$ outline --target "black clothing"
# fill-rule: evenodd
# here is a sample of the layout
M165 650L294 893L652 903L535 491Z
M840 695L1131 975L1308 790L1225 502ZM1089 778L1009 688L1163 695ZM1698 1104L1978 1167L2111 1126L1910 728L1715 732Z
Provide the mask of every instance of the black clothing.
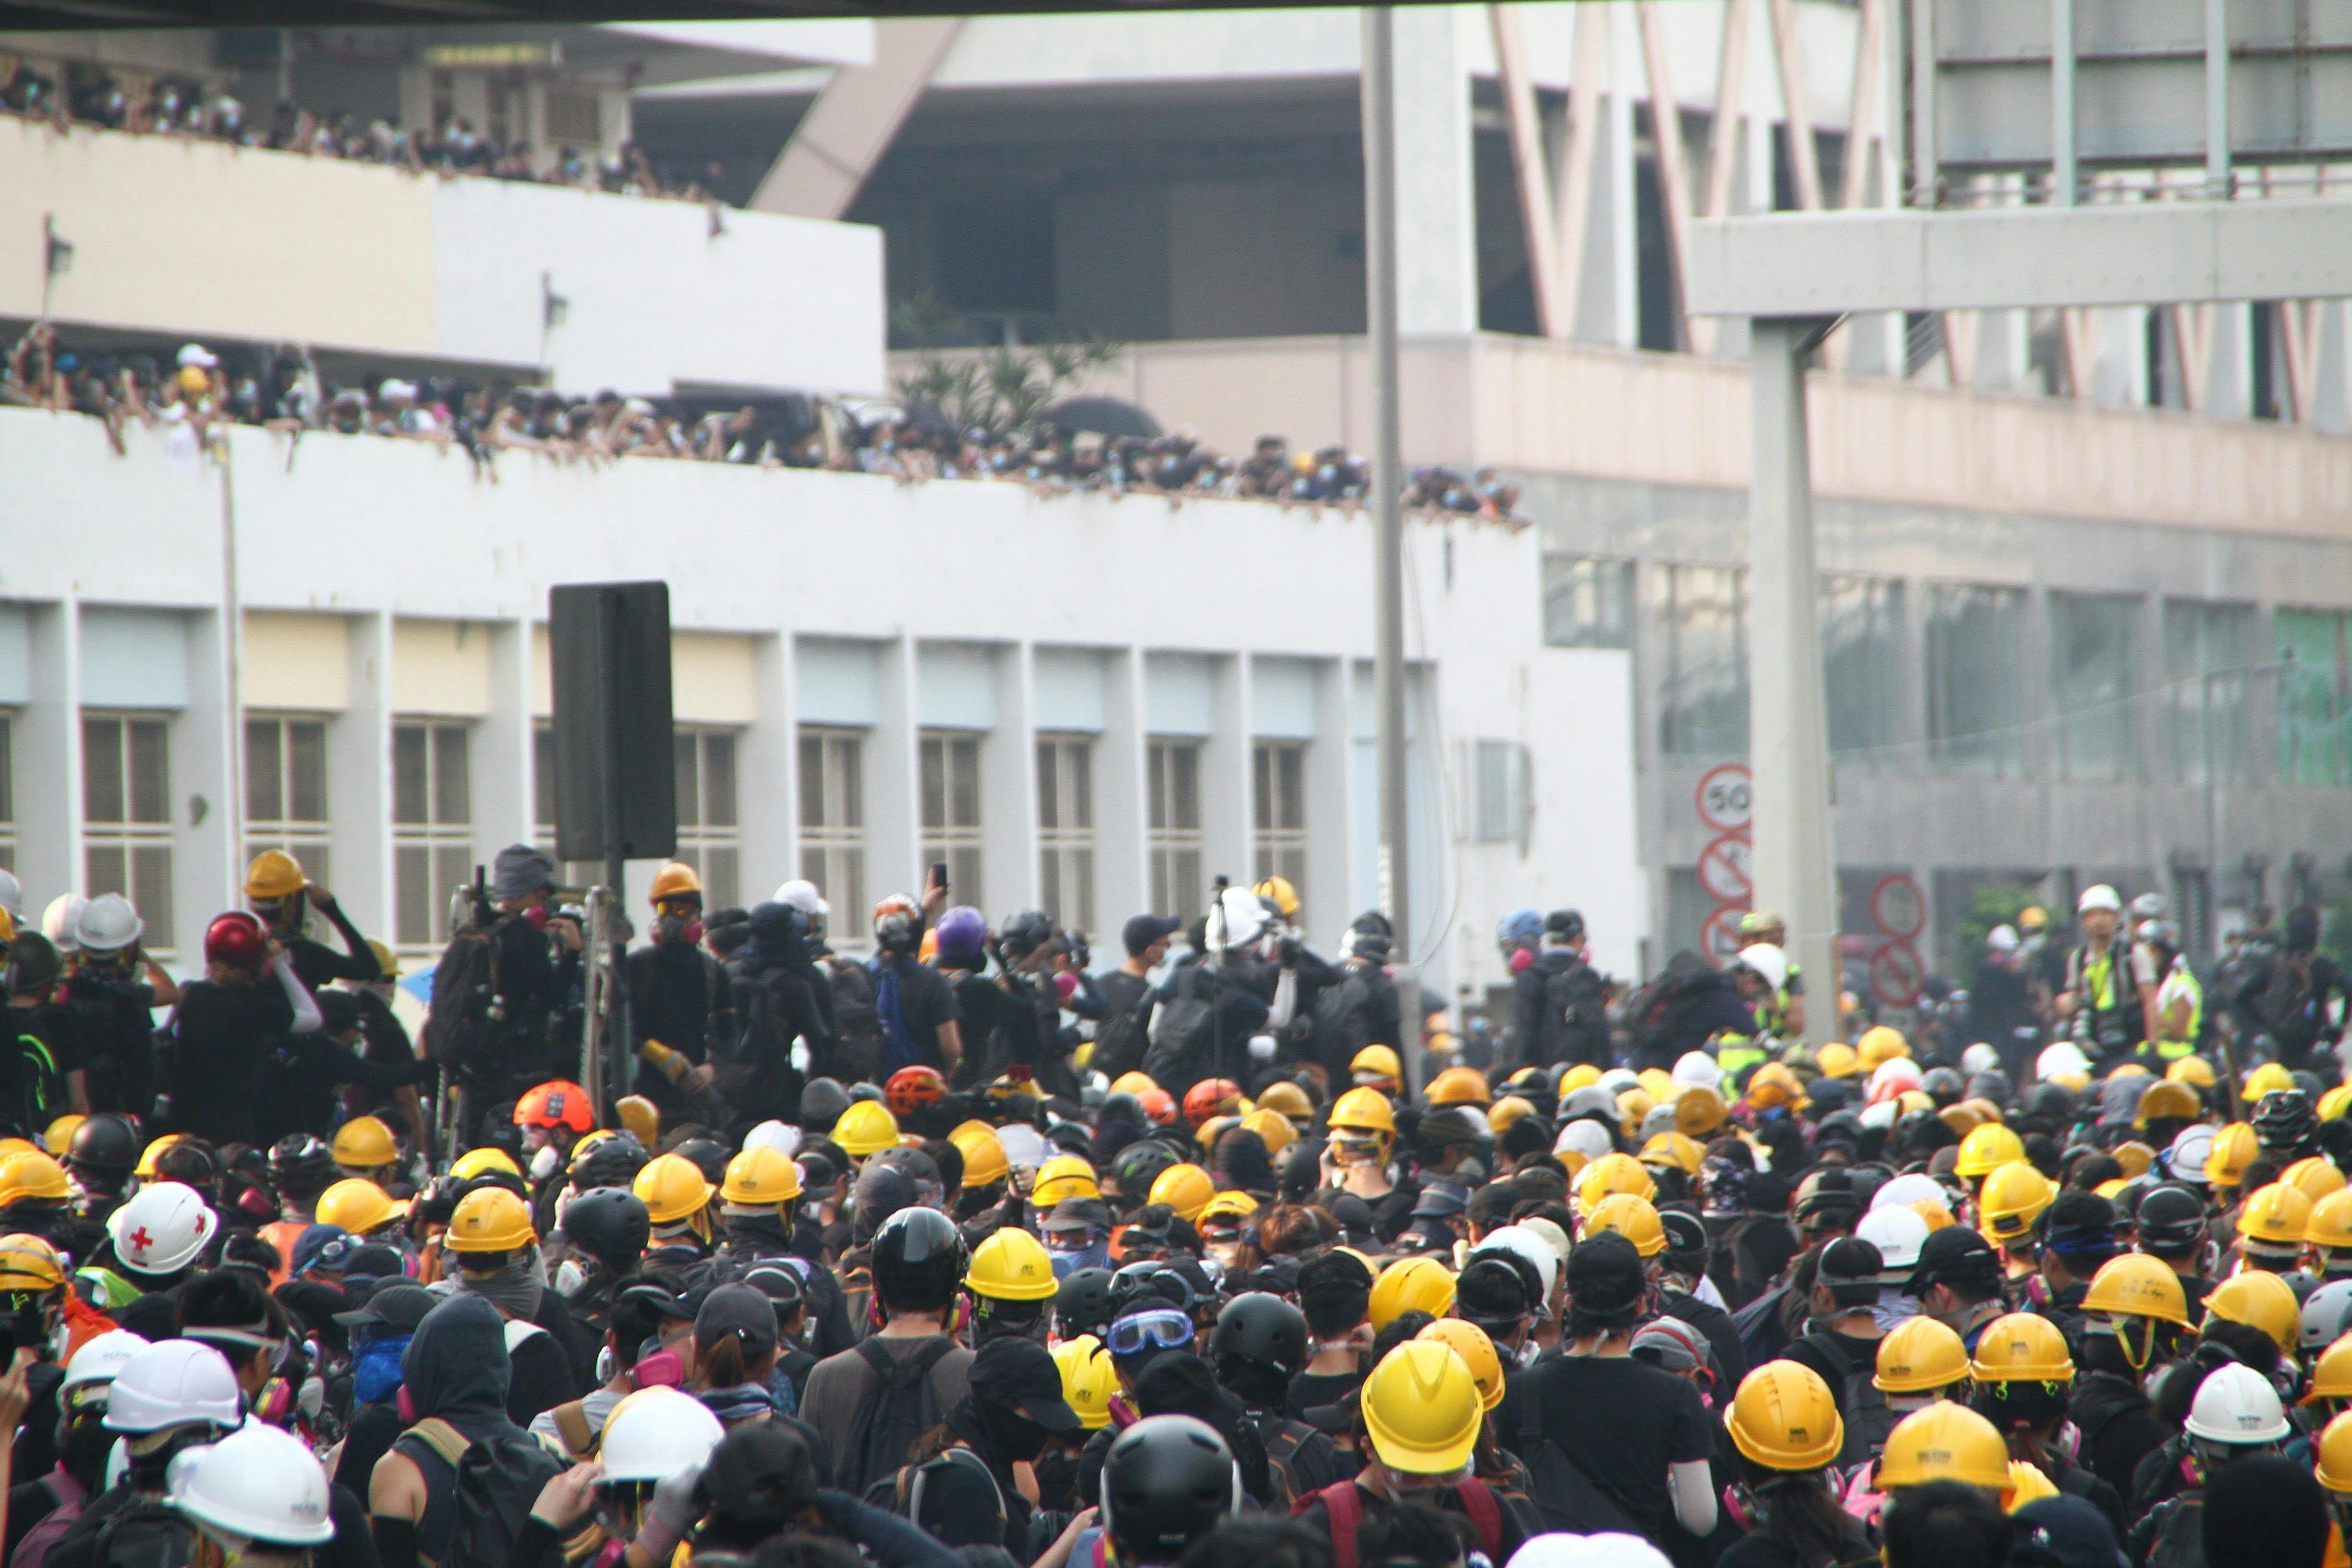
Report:
M334 900L315 900L310 906L329 921L344 944L342 952L307 936L279 936L296 974L310 990L318 991L336 979L362 983L381 979L382 968L365 939Z
M873 962L876 971L887 968L897 984L898 1010L918 1063L943 1070L948 1067L938 1041L939 1026L962 1021L955 990L945 975L907 954L881 954ZM962 1044L967 1059L977 1052L974 1041L967 1037ZM885 1061L888 1059L890 1035L886 1024L883 1029ZM877 973L872 975L879 996L882 976Z
M1256 1076L1256 1066L1246 1051L1249 1037L1263 1031L1269 1015L1266 1005L1251 987L1258 968L1243 955L1228 954L1223 968L1194 961L1180 964L1157 992L1151 1026L1173 1033L1170 1007L1189 1001L1209 1005L1200 1027L1181 1043L1154 1040L1147 1050L1145 1070L1180 1103L1193 1084L1203 1079L1222 1077L1242 1083Z
M2352 989L2340 968L2326 953L2281 950L2254 966L2229 1003L2243 1026L2244 1037L2249 1039L2258 1033L2270 1035L2277 1043L2281 1063L2294 1071L2311 1067L2314 1051L2336 1045L2345 1026L2331 1022L2331 1008L2342 1003L2347 1018L2352 1020ZM2281 996L2299 991L2305 999L2293 1022L2275 1026L2263 1016L2263 1002L2275 976L2279 978ZM2332 1079L2332 1064L2322 1076ZM2299 968L2300 978L2291 978Z
M1305 1418L1308 1411L1335 1404L1353 1394L1363 1381L1360 1372L1328 1374L1303 1373L1291 1382L1285 1413L1294 1418Z
M5 1013L18 1039L0 1054L0 1120L11 1134L31 1138L40 1135L49 1121L70 1109L66 1075L82 1067L81 1022L70 1007L53 1001L45 1001L30 1008L9 1006ZM33 1042L50 1058L47 1093L32 1061L34 1047Z
M403 1375L417 1420L437 1416L471 1441L532 1441L505 1411L511 1375L502 1318L486 1300L461 1292L427 1314L403 1355ZM393 1449L413 1462L424 1479L427 1500L415 1533L417 1554L436 1563L446 1559L455 1532L455 1468L420 1436L403 1435L393 1443Z
M1697 1297L1680 1292L1661 1290L1658 1300L1664 1313L1689 1324L1706 1336L1716 1361L1717 1387L1736 1390L1750 1367L1731 1314Z
M1845 1534L1843 1545L1830 1557L1807 1556L1757 1531L1745 1534L1734 1541L1717 1561L1717 1568L1825 1568L1825 1564L1857 1563L1872 1555L1873 1550L1869 1536L1861 1521L1848 1516L1843 1521Z
M1706 1215L1704 1222L1711 1242L1707 1274L1735 1314L1769 1289L1801 1248L1796 1232L1784 1217L1773 1215Z
M153 1010L155 987L139 979L121 979L86 968L76 972L67 982L67 1000L79 1025L87 1089L92 1112L117 1111L151 1119L156 1089Z
M1050 989L1025 976L1003 978L966 972L950 972L950 980L962 1025L963 1059L955 1077L960 1086L971 1087L988 1083L1019 1067L1033 1078L1058 1057L1057 1012Z
M1627 1065L1638 1071L1654 1067L1668 1071L1684 1054L1697 1049L1720 1032L1748 1037L1757 1032L1757 1017L1728 973L1718 972L1695 953L1678 953L1664 973L1632 1000L1634 1050Z
M1521 1441L1521 1411L1533 1400L1539 1434L1583 1473L1599 1480L1649 1540L1663 1540L1675 1517L1668 1477L1673 1464L1711 1459L1715 1452L1715 1425L1693 1384L1659 1368L1631 1358L1558 1355L1513 1379L1495 1414L1496 1435L1504 1447L1515 1449Z
M2093 1371L2080 1373L2070 1404L2069 1417L2082 1433L2080 1460L2120 1496L2131 1496L2136 1469L2146 1455L2163 1445L2167 1433L2153 1416L2150 1401L2133 1381L2115 1374Z
M577 1077L577 1037L559 1041L554 1021L571 1002L581 974L581 955L521 913L499 914L487 928L471 922L453 938L436 969L436 982L426 1035L429 1054L453 1061L480 1109L551 1079Z
M699 1066L733 1043L734 1003L731 977L719 960L698 946L677 942L655 943L634 949L627 955L625 967L629 1001L630 1047L633 1056L649 1038L680 1053Z
M311 1550L314 1568L379 1568L379 1561L363 1501L344 1487L331 1487L331 1521L334 1529L333 1539ZM89 1500L83 1512L52 1546L46 1562L54 1568L101 1568L97 1559L98 1533L109 1517L140 1499L126 1482Z
M171 1108L167 1121L174 1131L194 1133L217 1147L231 1142L260 1142L265 1069L273 1052L289 1037L294 1020L293 1007L276 973L265 971L244 984L225 985L203 979L187 983L165 1032L169 1041L163 1079Z

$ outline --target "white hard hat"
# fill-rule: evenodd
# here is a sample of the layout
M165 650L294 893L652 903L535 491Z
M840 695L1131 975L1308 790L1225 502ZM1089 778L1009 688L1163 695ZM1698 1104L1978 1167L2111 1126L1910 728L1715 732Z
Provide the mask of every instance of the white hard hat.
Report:
M1507 1568L1668 1568L1669 1559L1653 1544L1640 1536L1621 1532L1604 1532L1581 1536L1561 1532L1549 1532L1529 1538L1508 1561Z
M1908 1058L1894 1058L1881 1063L1873 1072L1866 1086L1866 1100L1871 1103L1890 1102L1899 1094L1920 1087L1923 1076L1916 1061Z
M2209 1373L2198 1388L2184 1428L2189 1436L2221 1444L2252 1446L2279 1442L2290 1435L2291 1428L2284 1415L2279 1394L2268 1379L2244 1364L2233 1362Z
M1859 1114L1860 1124L1866 1130L1886 1131L1892 1129L1898 1109L1897 1101L1891 1098L1867 1104Z
M1639 1130L1639 1136L1644 1143L1660 1133L1675 1131L1677 1127L1675 1107L1671 1100L1655 1104L1645 1116Z
M1968 1046L1963 1051L1960 1063L1963 1072L1971 1075L2000 1069L2001 1065L2000 1058L1996 1049L1989 1044L1980 1042Z
M1927 1221L1907 1206L1898 1205L1874 1209L1863 1217L1854 1235L1878 1247L1882 1258L1882 1279L1892 1282L1895 1276L1907 1278L1916 1268L1921 1249L1929 1233Z
M6 910L13 923L21 923L23 917L23 892L21 884L13 872L0 867L0 908Z
M194 1189L178 1182L163 1181L147 1184L108 1218L108 1230L119 1261L144 1274L172 1275L194 1261L217 1228L218 1217Z
M1872 1211L1901 1207L1920 1200L1932 1200L1949 1208L1951 1201L1950 1194L1932 1177L1918 1172L1894 1177L1880 1186L1873 1196L1870 1207Z
M2117 890L2110 885L2101 883L2084 889L2077 900L2077 913L2102 910L2119 913L2123 906Z
M1771 990L1776 992L1786 984L1789 965L1787 957L1782 949L1769 943L1756 943L1739 950L1738 963L1761 977Z
M42 919L42 931L63 954L79 952L78 924L80 915L88 901L81 894L65 893L55 898L45 910Z
M129 900L118 893L105 893L89 901L79 913L76 925L79 945L82 950L98 952L116 952L138 941L143 931L143 922Z
M242 1549L256 1541L270 1546L307 1547L324 1543L334 1536L328 1478L321 1465L299 1438L265 1423L254 1422L216 1443L175 1456L168 1474L168 1500L172 1507L208 1532Z
M2208 1185L2207 1165L2215 1131L2210 1124L2197 1123L2182 1129L2167 1150L2165 1162L2170 1180L2200 1186Z
M1538 1303L1540 1311L1549 1302L1560 1272L1561 1261L1554 1248L1535 1232L1521 1225L1506 1225L1485 1236L1469 1256L1471 1259L1483 1253L1507 1251L1532 1265L1542 1282L1542 1301Z
M1720 1068L1716 1059L1701 1050L1693 1050L1684 1054L1674 1065L1671 1076L1676 1084L1684 1087L1696 1086L1713 1089L1719 1087L1721 1077Z
M1247 887L1228 886L1207 913L1205 942L1210 952L1216 952L1246 945L1262 932L1269 915L1255 892Z
M2034 1077L2040 1080L2049 1080L2061 1074L2088 1076L2091 1065L2079 1047L2070 1041L2060 1041L2044 1048L2036 1058Z
M773 894L774 901L784 903L809 915L820 917L829 915L829 906L814 882L804 879L794 879L781 884Z
M772 1148L790 1158L795 1154L802 1142L803 1131L799 1127L774 1120L769 1120L757 1124L744 1134L741 1146L747 1152L755 1148Z
M1606 1092L1613 1104L1615 1098L1629 1089L1640 1087L1639 1078L1631 1068L1614 1068L1601 1074L1593 1086Z
M137 1352L121 1367L112 1384L103 1426L109 1430L137 1436L204 1422L225 1428L235 1427L245 1414L235 1373L219 1351L190 1340L166 1340Z
M2014 927L2007 924L1994 926L1987 934L1986 944L1990 952L2004 953L2014 952L2020 946L2020 938Z
M1608 1130L1589 1117L1580 1117L1566 1123L1556 1137L1553 1152L1559 1153L1572 1151L1582 1155L1588 1162L1612 1152L1615 1146Z
M2352 1328L2352 1279L2338 1279L2319 1285L2302 1304L2299 1347L2306 1352L2326 1348Z
M129 1361L151 1342L135 1332L118 1329L100 1333L86 1342L71 1356L60 1386L65 1391L89 1384L111 1383Z
M700 1400L673 1388L651 1385L628 1395L614 1407L604 1429L600 1447L603 1483L636 1481L659 1482L679 1472L701 1467L725 1434L721 1423Z

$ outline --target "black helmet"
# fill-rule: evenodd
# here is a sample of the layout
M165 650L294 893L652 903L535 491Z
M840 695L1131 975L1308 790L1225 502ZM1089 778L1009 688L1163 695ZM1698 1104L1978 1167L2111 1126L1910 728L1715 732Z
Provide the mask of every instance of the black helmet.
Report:
M604 1186L578 1194L565 1208L561 1227L567 1239L583 1251L614 1263L631 1262L644 1251L650 1238L650 1218L646 1204L627 1189Z
M37 931L21 931L6 944L5 989L11 994L51 992L62 976L62 963L58 951L46 935Z
M1420 1115L1414 1132L1414 1145L1424 1158L1435 1158L1447 1147L1467 1144L1483 1145L1493 1142L1493 1134L1485 1115L1475 1106L1446 1106Z
M1111 1300L1115 1310L1122 1310L1134 1300L1148 1296L1166 1299L1190 1314L1203 1295L1192 1280L1166 1258L1147 1258L1123 1265L1113 1276L1110 1284Z
M862 1079L847 1087L845 1091L846 1101L853 1102L866 1100L880 1102L886 1101L887 1096L882 1087L868 1080Z
M1223 1439L1209 1426L1190 1416L1165 1415L1138 1420L1114 1441L1105 1458L1100 1484L1103 1527L1122 1563L1142 1565L1174 1563L1189 1545L1236 1509L1241 1489L1238 1469Z
M581 1192L605 1187L629 1188L648 1162L648 1154L633 1134L624 1131L598 1141L574 1157L570 1170L572 1185Z
M1300 1309L1279 1297L1263 1292L1252 1292L1234 1297L1219 1313L1209 1346L1212 1362L1220 1364L1230 1355L1278 1373L1286 1381L1296 1376L1307 1365L1307 1325Z
M1138 1129L1150 1125L1138 1096L1127 1091L1117 1091L1106 1095L1099 1107L1099 1121L1104 1123L1119 1121Z
M875 1289L887 1310L922 1311L940 1310L951 1303L966 1268L967 1252L961 1235L953 1223L938 1210L917 1206L898 1210L881 1224L871 1245L871 1268Z
M2020 1108L2023 1116L2041 1119L2056 1127L2071 1121L2076 1111L2075 1095L2063 1085L2047 1082L2031 1085L2021 1098Z
M1923 1075L1920 1086L1935 1101L1939 1108L1954 1103L1962 1098L1965 1091L1965 1081L1955 1068L1939 1066L1929 1069Z
M828 1132L850 1103L849 1094L838 1081L828 1077L820 1077L808 1081L803 1090L800 1101L801 1124L811 1136Z
M1018 958L1034 952L1050 941L1053 933L1053 920L1050 914L1038 910L1024 910L1004 917L999 928L999 944L1008 957Z
M68 1146L68 1163L78 1168L117 1178L127 1177L137 1165L141 1148L139 1134L130 1121L120 1114L103 1112L92 1116L75 1131Z
M211 1145L200 1140L192 1138L159 1151L154 1163L157 1178L163 1181L177 1182L200 1191L209 1191L220 1176L221 1163L217 1153Z
M279 1140L268 1151L268 1164L270 1178L278 1187L299 1194L319 1194L340 1177L328 1145L309 1133L294 1133Z
M1143 1201L1160 1175L1181 1162L1176 1153L1164 1143L1155 1139L1147 1138L1129 1144L1118 1153L1113 1164L1113 1171L1121 1196Z
M726 1147L714 1139L705 1137L688 1140L676 1147L673 1152L694 1164L707 1181L715 1186L723 1184L730 1156Z
M1055 1311L1062 1339L1066 1342L1083 1333L1099 1334L1113 1316L1111 1271L1099 1267L1074 1270L1060 1282L1055 1298Z
M2152 1253L2177 1252L2192 1248L2203 1239L2206 1230L2205 1200L2190 1190L2180 1185L2168 1184L2155 1187L2141 1197L2134 1216L2140 1245Z
M2261 1097L2250 1120L2262 1150L2275 1155L2300 1152L2317 1131L2318 1121L2310 1100L2300 1089L2271 1090Z

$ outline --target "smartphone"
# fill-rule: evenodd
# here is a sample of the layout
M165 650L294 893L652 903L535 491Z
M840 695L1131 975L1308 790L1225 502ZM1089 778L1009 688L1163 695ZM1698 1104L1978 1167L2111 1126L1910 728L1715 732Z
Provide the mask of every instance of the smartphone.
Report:
M929 868L929 878L930 885L943 892L949 889L949 868L947 861L932 862Z

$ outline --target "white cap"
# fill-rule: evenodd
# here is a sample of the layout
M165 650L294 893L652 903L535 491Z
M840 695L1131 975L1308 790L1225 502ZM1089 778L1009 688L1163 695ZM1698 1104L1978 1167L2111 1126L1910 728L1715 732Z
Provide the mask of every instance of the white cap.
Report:
M172 1507L209 1532L241 1547L258 1541L275 1546L312 1546L333 1538L327 1473L305 1444L290 1434L257 1420L215 1444L175 1456L168 1473L168 1500Z
M192 342L184 345L178 352L175 362L181 368L193 367L208 369L216 367L219 362L216 356L199 343Z
M672 1387L650 1386L629 1394L612 1409L600 1442L601 1482L658 1482L685 1470L701 1467L725 1434L721 1423L698 1399Z
M1994 926L1988 933L1986 939L1987 947L1993 952L2006 953L2014 952L2020 944L2020 939L2014 927L2007 924Z
M804 879L794 879L781 884L773 893L773 900L796 909L810 916L820 917L829 915L829 906L814 882Z
M2278 1393L2267 1378L2244 1364L2233 1362L2209 1373L2199 1387L2184 1426L2189 1436L2221 1444L2252 1446L2279 1442L2290 1435L2291 1428L2284 1414Z
M2117 890L2110 885L2101 883L2086 888L2079 896L2077 905L2078 913L2103 910L2120 913L2123 906Z
M1614 1068L1601 1074L1593 1086L1606 1092L1612 1100L1627 1089L1640 1087L1639 1078L1631 1068Z
M138 1351L120 1369L110 1392L109 1407L102 1425L108 1430L136 1435L206 1423L225 1428L235 1427L245 1414L236 1376L227 1361L215 1349L190 1340L167 1340Z
M396 378L387 378L378 388L378 396L387 402L396 399L415 400L417 395L417 390L414 384Z

